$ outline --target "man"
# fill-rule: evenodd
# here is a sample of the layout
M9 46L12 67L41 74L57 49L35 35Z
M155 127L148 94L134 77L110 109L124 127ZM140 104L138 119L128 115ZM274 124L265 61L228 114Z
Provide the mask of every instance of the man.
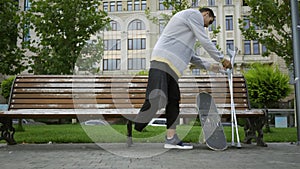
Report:
M203 8L199 10L189 9L181 11L174 15L166 26L155 46L152 53L151 60L151 64L149 72L148 83L145 101L139 113L134 120L135 124L135 130L142 131L160 108L164 108L167 120L166 142L165 143L164 148L190 149L194 148L191 144L183 143L178 137L176 133L176 126L178 123L180 93L178 85L178 80L190 62L200 68L204 68L211 71L218 71L220 68L218 64L213 64L194 54L194 46L197 39L212 58L218 62L221 62L224 68L231 68L230 60L224 59L223 53L219 52L206 33L205 28L212 24L215 18L213 11L208 8Z

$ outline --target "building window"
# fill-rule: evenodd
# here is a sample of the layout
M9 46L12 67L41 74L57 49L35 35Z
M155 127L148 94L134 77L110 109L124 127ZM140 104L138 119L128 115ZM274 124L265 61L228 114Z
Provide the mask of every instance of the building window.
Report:
M226 40L226 46L227 50L228 48L232 50L234 50L234 40Z
M243 6L248 6L248 4L244 1L246 0L243 0Z
M120 31L121 27L120 29L120 24L119 23L115 21L111 21L110 23L111 31Z
M232 5L232 0L225 0L225 4L228 5Z
M192 75L200 75L200 69L196 68L194 69L192 69Z
M134 29L138 30L142 30L142 23L138 21L137 23L136 21L136 28Z
M198 0L192 0L192 7L198 7L199 5L199 4Z
M166 8L163 4L163 2L166 0L159 0L159 10L172 10L173 8L174 7L170 5L169 8ZM179 3L180 3L180 1L176 2Z
M117 4L117 11L122 11L122 1L118 1Z
M138 70L145 69L146 67L146 59L144 58L128 58L128 70Z
M262 45L262 53L263 55L266 51L267 53L267 49L265 45Z
M144 38L136 38L134 39L128 39L128 50L141 50L146 49L146 39Z
M231 14L230 16L226 16L226 30L233 30L233 17Z
M25 42L26 42L30 41L31 35L30 37L30 32L28 31L29 32L24 33L23 40ZM24 30L28 29L29 31L29 26L27 25L25 25L24 28Z
M261 28L255 24L253 23L251 24L254 26L255 30L260 30Z
M244 29L249 29L250 27L250 21L248 17L244 17L243 19L244 25Z
M141 10L146 10L147 6L147 1L146 0L142 0L141 5Z
M24 5L24 11L28 11L30 8L31 4L30 0L25 0Z
M212 40L212 42L216 47L217 45L217 41L216 40Z
M259 55L260 53L260 46L258 41L253 41L253 54L255 55Z
M140 9L140 1L139 0L135 0L134 3L134 9L135 11L139 11Z
M250 55L251 53L251 42L248 40L244 40L244 54L246 55Z
M108 2L103 2L103 11L108 12Z
M30 0L25 0L24 3L24 11L28 11L30 8L31 4ZM29 31L25 33L24 31L23 41L26 42L30 41L30 32ZM24 28L24 30L28 29L29 30L30 29L28 25L25 25Z
M120 59L103 59L103 70L120 70Z
M104 50L108 51L111 50L121 50L121 40L119 39L108 39L110 40L106 40L102 41L104 42Z
M163 4L164 0L159 0L159 10L164 10L165 8Z
M115 10L115 3L116 2L112 1L110 3L110 12L114 12Z
M111 24L112 31L116 31L117 29L117 24L118 23L114 22L109 23Z
M145 25L143 21L139 20L135 20L131 22L130 21L128 28L128 30L145 30Z
M208 6L215 6L215 0L208 0Z
M141 49L146 49L146 39L145 38L141 38Z
M127 11L132 11L132 2L133 1L129 0L127 2Z

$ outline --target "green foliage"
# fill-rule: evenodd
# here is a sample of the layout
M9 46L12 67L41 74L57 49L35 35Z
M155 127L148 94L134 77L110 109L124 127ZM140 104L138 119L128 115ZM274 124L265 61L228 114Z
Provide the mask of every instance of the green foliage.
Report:
M182 10L190 8L192 6L190 6L188 1L186 0L180 0L182 1L174 0L167 0L163 2L164 7L167 7L165 8L170 9L172 6L172 16L176 14L178 12L182 11Z
M149 73L149 71L145 70L141 70L143 71L140 71L136 74L139 75L148 75Z
M251 104L252 105L259 108L264 108L265 106L269 108L271 108L273 105L275 103L289 95L291 91L291 88L289 84L289 76L280 72L279 68L267 65L263 65L259 63L254 63L256 64L253 64L250 70L245 73L244 74L245 77L247 81L247 85Z
M19 23L19 17L17 13L18 9L18 1L12 0L1 0L0 5L0 38L1 36L0 45L0 74L8 75L12 75L17 74L26 69L24 54L24 50L18 47L17 44L18 33L19 31L17 23Z
M251 24L249 29L243 27L247 24L243 22L243 19L239 19L240 29L245 39L250 40L258 40L258 42L266 46L269 52L264 53L263 56L268 56L272 52L276 53L280 57L282 57L285 61L288 67L293 61L292 39L291 38L292 34L291 27L292 22L291 20L291 16L290 1L274 0L263 0L265 1L257 0L245 0L248 5L251 9L249 19ZM299 8L300 11L300 5Z
M103 41L99 36L97 40L92 40L85 44L85 45L82 49L78 58L76 62L76 66L77 66L79 71L85 71L89 73L90 74L95 74L99 73L100 70L98 65L99 65L102 58L104 51L103 49L104 47Z
M146 17L155 24L159 24L161 19L163 21L163 25L165 26L171 18L174 15L178 12L189 8L192 7L188 4L190 3L186 0L179 1L177 0L167 0L163 2L164 7L167 9L172 9L172 12L170 14L166 13L161 13L159 17L151 15L151 11L149 9L145 10Z
M106 26L110 20L105 12L98 9L101 2L92 0L41 0L37 1L32 1L30 10L23 13L22 21L24 25L30 25L30 29L35 31L39 41L32 40L28 46L29 50L35 54L31 56L34 64L31 64L32 70L35 74L72 74L73 72L76 61L85 45L87 40L93 35Z
M9 99L11 91L11 89L13 82L15 78L13 75L12 77L10 77L6 79L1 82L1 90L0 92L2 96L6 99Z

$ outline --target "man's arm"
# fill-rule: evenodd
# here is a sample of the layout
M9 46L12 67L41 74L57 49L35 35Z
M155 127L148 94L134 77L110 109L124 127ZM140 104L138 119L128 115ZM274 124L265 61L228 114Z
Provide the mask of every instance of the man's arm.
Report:
M224 57L223 55L216 47L211 41L211 40L208 36L204 27L204 23L203 18L197 11L193 13L192 13L188 19L189 25L192 31L201 44L201 45L208 53L212 58L218 62L222 62L221 61Z
M203 59L205 58L201 58L198 56L193 55L191 58L190 62L195 65L195 68L200 68L207 69L209 68L211 64L206 60Z
M220 64L214 63L216 64L209 62L211 61L205 60L207 59L199 56L193 55L190 62L196 67L193 68L202 68L207 70L212 71L217 73L218 72L222 69L219 65Z
M202 47L206 50L211 57L218 62L222 63L223 67L226 68L232 68L232 66L229 60L228 59L224 59L224 56L216 47L211 41L207 34L205 30L204 25L203 17L199 16L199 14L195 12L188 18L191 30L193 31L196 37L199 41L200 42ZM192 57L192 59L190 60L196 59ZM197 59L194 61L197 62ZM211 66L207 67L208 68Z

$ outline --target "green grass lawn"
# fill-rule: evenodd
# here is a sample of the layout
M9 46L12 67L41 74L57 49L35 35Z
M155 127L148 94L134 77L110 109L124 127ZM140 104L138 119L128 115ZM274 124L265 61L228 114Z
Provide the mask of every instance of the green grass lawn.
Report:
M82 143L105 142L126 142L126 125L97 126L82 126L79 124L65 124L63 125L24 125L25 131L17 131L15 134L15 140L19 143L50 143L48 142L57 143ZM271 133L264 133L264 142L293 142L297 141L297 132L296 128L271 128ZM165 135L165 127L154 127L148 126L144 131L140 133L133 130L133 142L163 142ZM201 136L201 127L199 126L182 125L177 127L177 131L179 135L184 141L188 142L192 142L196 143L199 142L199 136ZM225 132L228 142L231 142L231 127L224 127ZM242 127L239 128L239 133L241 141L244 139L244 132ZM2 139L1 143L6 143Z

